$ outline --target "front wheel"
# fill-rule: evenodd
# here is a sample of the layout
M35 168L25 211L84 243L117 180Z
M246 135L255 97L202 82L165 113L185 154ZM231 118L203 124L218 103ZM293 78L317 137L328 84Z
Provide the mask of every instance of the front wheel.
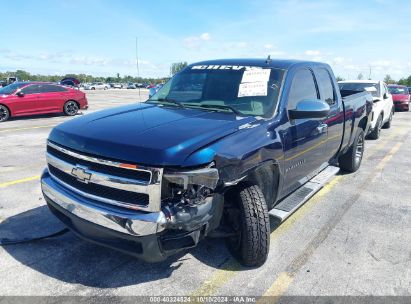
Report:
M381 130L383 123L383 119L381 115L380 115L377 120L376 124L374 128L370 134L367 136L371 139L378 139L380 136Z
M9 119L10 117L10 113L9 109L5 106L4 105L0 105L0 122L3 122Z
M79 109L79 108L78 104L74 101L67 101L64 106L64 113L68 116L72 116L76 115Z
M392 109L388 120L383 126L383 128L388 129L391 127L392 119L393 119L394 109Z
M242 265L250 267L257 267L263 265L267 258L269 250L270 232L269 216L268 214L267 205L262 192L258 186L254 185L243 185L230 197L233 208L228 220L234 230L236 235L227 239L227 244L230 251L239 261Z
M357 133L357 134L352 145L346 153L339 157L339 164L340 168L344 171L350 172L354 172L358 170L361 164L364 152L364 132L361 128Z

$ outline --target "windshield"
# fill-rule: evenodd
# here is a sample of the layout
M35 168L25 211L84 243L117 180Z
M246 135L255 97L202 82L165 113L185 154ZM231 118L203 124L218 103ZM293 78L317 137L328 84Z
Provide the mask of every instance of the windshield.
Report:
M150 103L168 103L188 107L227 112L233 112L239 115L250 116L254 116L271 117L278 101L279 93L284 73L284 70L258 67L232 66L224 65L203 65L189 67L177 74L153 95L148 101Z
M367 91L371 93L373 97L379 97L380 95L380 91L378 83L339 83L340 90L359 91L357 92Z
M388 87L389 92L392 94L396 95L401 94L405 94L405 95L409 94L408 89L409 88L403 87Z
M10 95L16 91L18 89L22 87L27 85L29 83L14 83L9 85L8 85L2 88L0 88L0 95Z

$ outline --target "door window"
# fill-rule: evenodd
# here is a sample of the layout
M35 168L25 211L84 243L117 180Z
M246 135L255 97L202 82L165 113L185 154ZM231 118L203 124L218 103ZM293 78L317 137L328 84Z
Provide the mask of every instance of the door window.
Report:
M318 95L316 85L313 76L312 72L308 69L302 69L297 71L293 79L288 98L288 109L295 109L298 102L305 99L318 99Z
M388 88L386 84L383 85L386 95L387 94L388 96L389 92Z
M26 95L31 94L36 94L40 93L40 86L38 85L32 85L25 87L20 91Z

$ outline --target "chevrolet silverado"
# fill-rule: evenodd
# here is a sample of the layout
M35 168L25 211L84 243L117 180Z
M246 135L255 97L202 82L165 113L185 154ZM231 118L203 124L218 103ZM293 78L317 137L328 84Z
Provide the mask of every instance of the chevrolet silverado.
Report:
M54 128L49 136L47 146L47 167L41 178L42 191L51 211L77 235L89 241L131 254L143 260L151 262L161 261L178 252L194 247L205 237L224 237L230 251L244 266L261 266L268 257L270 234L270 218L283 221L303 204L341 169L350 172L356 171L360 166L364 151L364 137L370 126L373 97L367 92L351 94L343 98L330 66L322 63L288 60L267 59L232 59L208 61L192 64L177 74L145 102L105 110L68 121Z

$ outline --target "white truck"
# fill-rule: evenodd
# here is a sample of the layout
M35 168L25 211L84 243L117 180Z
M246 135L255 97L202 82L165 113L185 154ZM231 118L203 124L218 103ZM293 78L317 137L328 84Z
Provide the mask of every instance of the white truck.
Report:
M378 139L380 135L381 128L390 128L393 115L395 110L394 107L392 96L389 92L387 86L383 81L373 80L351 80L347 81L342 81L338 82L339 84L340 90L344 90L344 92L351 92L354 94L363 91L367 91L371 93L373 97L373 103L371 127L369 128L368 138L374 139Z

